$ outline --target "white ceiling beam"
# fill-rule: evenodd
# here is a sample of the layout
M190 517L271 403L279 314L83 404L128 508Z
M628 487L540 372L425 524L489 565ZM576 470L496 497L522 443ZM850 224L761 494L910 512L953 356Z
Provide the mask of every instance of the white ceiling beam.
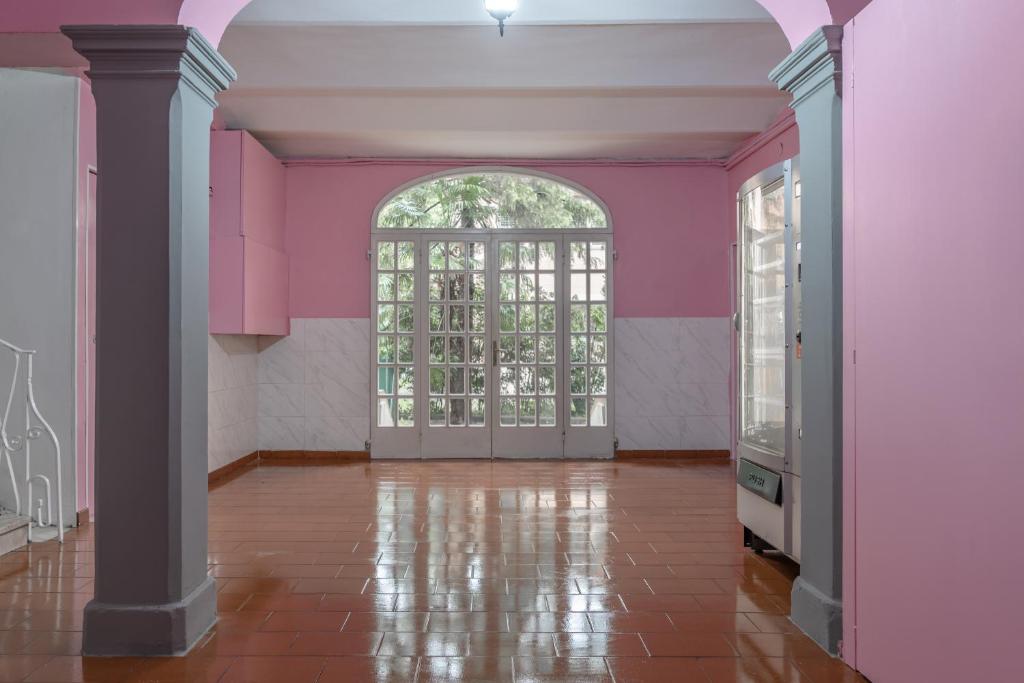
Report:
M761 86L776 88L768 78L769 70L789 53L788 41L777 25L749 23L659 26L528 27L500 39L488 30L467 27L389 28L255 26L230 28L219 48L240 74L236 88L310 87L329 88L388 87L466 87L511 88Z
M483 0L301 0L254 0L235 19L235 24L282 23L307 23L436 25L471 24L492 25L493 21L483 9ZM772 21L771 16L754 0L586 0L522 0L520 8L512 20L515 25L535 24L626 23L732 21Z

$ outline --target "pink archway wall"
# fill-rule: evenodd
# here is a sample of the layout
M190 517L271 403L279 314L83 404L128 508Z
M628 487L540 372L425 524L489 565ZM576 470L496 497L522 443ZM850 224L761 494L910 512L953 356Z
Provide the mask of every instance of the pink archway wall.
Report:
M214 45L218 45L231 20L252 0L0 0L0 33L15 34L59 34L60 26L72 24L179 24L196 28ZM780 24L790 44L794 48L821 26L831 24L844 25L873 0L757 0ZM54 56L62 46L48 41L33 58L44 60L54 58L53 65L66 65L66 55ZM855 651L848 651L847 659L854 663ZM847 582L848 596L852 599L852 582ZM847 640L852 643L852 627L848 627ZM846 568L852 567L852 558L846 558ZM43 66L39 61L32 66Z
M31 0L2 0L8 6L0 23L0 32L21 33L57 33L62 24L180 24L198 28L213 44L218 44L230 21L251 0ZM759 0L782 27L792 46L796 46L820 26L828 24L844 24L872 0Z

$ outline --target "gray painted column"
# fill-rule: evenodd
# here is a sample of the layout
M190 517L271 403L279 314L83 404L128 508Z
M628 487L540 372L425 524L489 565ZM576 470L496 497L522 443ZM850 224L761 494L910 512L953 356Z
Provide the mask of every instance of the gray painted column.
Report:
M179 26L75 26L62 29L90 64L89 74L97 104L98 162L102 177L98 189L97 364L95 488L97 501L95 598L85 608L83 652L92 655L164 655L185 653L216 620L215 584L207 572L207 416L209 135L215 96L236 77L232 69L197 31Z
M792 592L792 621L831 653L837 653L842 633L842 187L842 132L841 57L842 26L823 26L771 73L772 80L794 96L793 104L800 131L803 320L802 325L802 447L801 572Z

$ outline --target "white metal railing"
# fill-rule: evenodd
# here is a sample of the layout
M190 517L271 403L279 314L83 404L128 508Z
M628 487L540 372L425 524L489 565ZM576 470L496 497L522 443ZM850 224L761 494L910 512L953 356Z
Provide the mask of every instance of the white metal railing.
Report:
M53 429L41 414L36 402L33 385L33 361L37 351L22 349L0 338L0 349L5 349L14 355L14 371L4 410L0 418L0 456L5 463L11 479L17 515L25 514L32 520L33 485L37 483L42 484L45 497L38 499L35 518L36 525L40 527L56 526L58 539L62 543L64 538L61 452L59 442ZM42 474L32 474L32 443L46 437L53 446L57 516L53 516L54 498L50 479ZM14 429L11 412L16 403L20 408L22 399L18 394L18 385L23 369L25 374L24 385L24 433L10 434ZM12 455L24 450L24 475L20 482L16 476ZM24 513L20 490L23 485L25 490ZM28 530L28 540L32 541L32 523ZM43 521L44 499L45 503L45 525Z

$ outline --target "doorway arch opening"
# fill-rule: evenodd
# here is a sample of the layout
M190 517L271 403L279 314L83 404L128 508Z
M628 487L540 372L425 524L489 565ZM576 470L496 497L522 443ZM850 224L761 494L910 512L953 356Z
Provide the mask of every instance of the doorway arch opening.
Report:
M372 407L371 452L377 458L528 458L611 457L613 453L612 224L609 209L592 193L578 185L547 174L497 167L454 170L421 178L394 190L378 206L372 221L371 320Z

